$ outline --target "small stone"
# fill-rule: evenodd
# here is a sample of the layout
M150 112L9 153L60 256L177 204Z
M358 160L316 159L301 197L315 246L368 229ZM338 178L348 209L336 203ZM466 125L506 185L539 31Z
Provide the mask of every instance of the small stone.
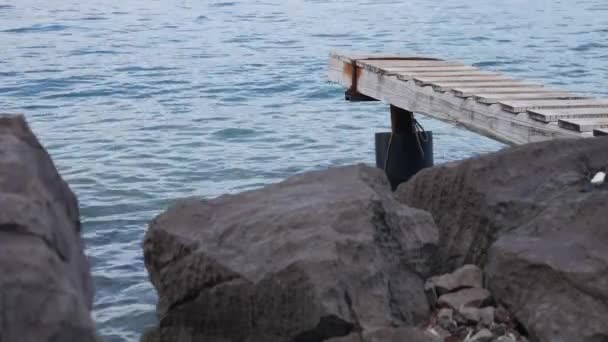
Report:
M487 342L491 341L494 337L494 336L490 330L486 329L481 330L471 337L470 341L473 342Z
M462 341L462 340L468 333L471 329L470 327L464 326L455 326L449 331L453 337L459 337L459 340L457 341Z
M517 341L516 337L512 334L507 334L509 335L504 335L497 338L496 341L497 342L517 342Z
M403 341L414 342L443 342L444 339L425 330L414 327L387 327L383 328L372 329L362 332L357 332L349 334L350 339L338 338L333 338L325 341L328 342L359 342L363 341L370 342L399 342ZM267 339L257 340L255 341L267 341ZM208 342L206 339L204 342Z
M490 326L494 323L495 309L496 308L490 307L484 307L486 308L479 309L480 319L481 323L485 326L489 327Z
M436 338L443 340L451 335L448 331L444 329L439 326L435 326L433 327L429 327L426 331L427 333Z
M475 322L473 322L468 319L464 316L458 311L455 311L454 314L454 321L459 325L464 325L475 324Z
M487 303L491 299L491 295L489 291L485 289L479 288L470 288L468 289L464 289L454 293L450 293L442 295L438 300L438 304L441 305L448 306L454 309L458 310L463 307L471 307L478 308L482 306Z
M481 319L481 314L479 309L471 307L462 307L458 309L458 314L459 312L461 316L465 318L467 324L477 324Z
M456 325L456 324L453 319L453 311L454 310L445 308L438 311L437 316L437 321L439 325L440 326L444 329L449 330L454 326Z
M460 337L451 335L453 336L449 336L444 339L443 342L460 342L463 340Z
M433 291L438 295L440 295L465 288L481 288L483 285L483 275L481 269L475 265L465 265L452 273L446 274L428 279L425 285L425 290L429 291Z
M504 307L500 306L496 308L494 314L496 322L501 323L507 323L511 322L511 315Z
M507 328L505 324L503 323L498 323L500 324L495 324L491 327L491 331L496 335L498 336L505 335L507 331Z
M606 178L606 173L604 172L597 172L593 178L592 177L591 184L598 186L601 185L605 182Z

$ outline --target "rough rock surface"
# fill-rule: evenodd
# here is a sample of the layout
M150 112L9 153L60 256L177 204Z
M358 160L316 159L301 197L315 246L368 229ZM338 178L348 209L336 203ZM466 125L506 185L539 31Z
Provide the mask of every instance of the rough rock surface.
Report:
M447 306L452 308L458 310L463 307L473 307L477 308L481 307L485 304L489 303L491 299L491 295L489 291L485 289L479 288L470 288L466 289L463 289L457 292L444 294L438 300L438 304Z
M486 329L482 329L474 335L472 336L471 341L472 342L488 342L494 339L494 336L490 330Z
M396 334L395 327L416 325L428 319L429 307L423 291L424 280L431 275L429 261L436 252L437 230L431 216L426 212L405 206L396 201L381 170L360 165L308 173L290 178L284 182L246 193L209 200L190 199L179 202L152 222L144 240L144 257L151 279L159 295L159 326L144 337L147 341L266 342L318 342L349 335L357 341L377 341L369 337L371 332L389 329L388 334Z
M525 331L523 333L517 323L511 319L509 312L503 307L496 308L492 306L493 302L488 298L492 297L487 290L479 287L464 288L457 287L451 292L446 293L437 301L433 301L433 311L424 331L444 342L473 342L506 340L512 342L528 342ZM453 275L474 270L479 271L471 265L466 265L450 274L444 275L427 280L427 285L433 283L432 279L447 278ZM484 304L491 305L480 308ZM499 315L494 314L500 311Z
M480 157L423 170L412 179L397 189L397 197L405 204L431 212L440 231L439 255L435 261L435 272L449 271L466 263L484 264L488 286L495 298L507 306L528 331L533 341L570 341L589 342L608 341L608 213L608 184L592 185L590 181L596 173L608 170L608 136L590 139L557 140L521 146Z
M430 278L425 284L425 291L433 290L435 295L442 295L442 294L465 288L483 288L483 278L482 271L477 265L465 265L452 273Z
M93 294L89 265L83 251L83 242L80 236L80 226L78 204L75 196L59 175L51 159L29 128L22 116L9 117L0 115L0 316L0 338L1 342L96 341L94 326L90 316Z
M345 337L337 338L332 338L326 342L359 342L363 341L370 342L442 342L441 339L421 329L413 327L405 327L401 328L386 328L360 334L352 334Z

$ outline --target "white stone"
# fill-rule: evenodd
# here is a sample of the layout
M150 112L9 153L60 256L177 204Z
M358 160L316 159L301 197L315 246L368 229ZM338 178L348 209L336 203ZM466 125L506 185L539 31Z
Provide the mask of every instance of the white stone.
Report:
M591 183L591 184L596 185L600 185L604 183L606 178L606 173L604 172L599 172L592 178Z
M435 290L437 294L441 295L450 292L464 288L479 288L483 287L483 275L481 269L475 265L466 265L450 273L428 279L425 285L425 290Z
M516 337L512 334L508 334L508 335L501 336L496 339L496 342L517 342L517 341Z
M438 299L438 304L444 306L444 305L452 308L458 310L464 307L472 307L479 308L486 302L490 299L491 295L488 290L480 288L471 288L467 289L461 290L460 291L443 295Z
M482 329L472 337L470 339L471 342L488 342L492 340L494 336L490 330L486 329Z
M447 336L448 338L451 334L448 331L444 329L439 326L434 326L436 327L431 327L427 329L427 332L431 335L435 337L440 339L442 342Z

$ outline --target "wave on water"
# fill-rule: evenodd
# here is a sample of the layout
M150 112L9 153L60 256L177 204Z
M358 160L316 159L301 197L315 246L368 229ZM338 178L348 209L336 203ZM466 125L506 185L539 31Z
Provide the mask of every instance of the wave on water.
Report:
M0 32L7 33L33 33L54 32L63 31L69 29L69 26L57 24L53 24L45 25L36 24L31 26L11 29L7 29Z

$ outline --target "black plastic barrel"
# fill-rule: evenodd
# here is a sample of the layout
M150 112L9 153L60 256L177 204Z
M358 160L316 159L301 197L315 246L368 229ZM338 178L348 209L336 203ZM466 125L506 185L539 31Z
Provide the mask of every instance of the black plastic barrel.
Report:
M386 165L386 173L393 190L400 184L408 180L419 171L424 168L433 166L433 149L432 132L427 131L423 132L418 132L418 140L414 134L393 134L391 140L391 133L375 133L376 166L384 170L387 157L387 151L390 156Z

